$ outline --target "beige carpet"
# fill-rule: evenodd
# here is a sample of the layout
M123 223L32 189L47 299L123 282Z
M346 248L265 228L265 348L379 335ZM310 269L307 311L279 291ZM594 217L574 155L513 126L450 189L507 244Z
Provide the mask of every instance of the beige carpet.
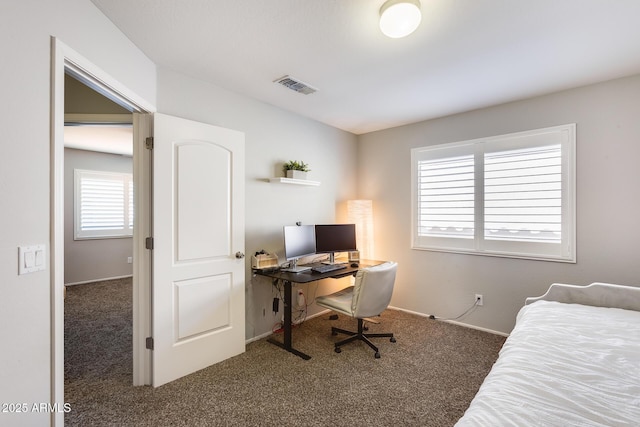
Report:
M309 320L294 329L294 346L312 356L311 360L305 361L263 340L250 343L243 354L158 388L131 386L132 366L131 343L131 280L123 280L68 287L65 306L65 401L71 404L72 411L64 416L67 426L342 426L452 426L464 412L495 360L505 338L393 310L384 311L379 325L371 325L371 332L393 331L398 341L393 344L384 338L378 340L382 358L375 359L370 348L363 343L348 344L340 354L334 353L332 343L341 337L330 336L330 325L351 329L356 323L345 316L333 321L326 315Z

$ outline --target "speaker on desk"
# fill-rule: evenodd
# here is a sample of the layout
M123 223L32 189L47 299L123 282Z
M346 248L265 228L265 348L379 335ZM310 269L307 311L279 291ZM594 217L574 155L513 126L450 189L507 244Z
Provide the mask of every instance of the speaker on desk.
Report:
M357 251L350 251L348 252L348 256L349 262L359 262L360 260L360 256L359 251L355 250Z

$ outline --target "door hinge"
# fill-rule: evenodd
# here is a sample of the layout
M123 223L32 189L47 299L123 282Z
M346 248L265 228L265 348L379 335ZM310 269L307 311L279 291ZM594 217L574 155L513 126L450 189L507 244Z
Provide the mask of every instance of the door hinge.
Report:
M146 341L146 349L153 350L154 350L154 341L152 337L147 337L145 341Z
M153 237L147 237L145 240L145 248L149 250L153 250L154 248L154 241Z
M151 150L154 148L154 137L147 137L145 140L145 148Z

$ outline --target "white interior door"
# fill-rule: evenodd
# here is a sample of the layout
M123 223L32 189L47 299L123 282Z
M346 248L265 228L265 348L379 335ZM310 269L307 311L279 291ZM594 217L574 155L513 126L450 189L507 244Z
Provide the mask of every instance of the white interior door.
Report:
M152 325L154 345L152 383L156 387L245 351L244 266L244 133L161 114L154 114L153 183L153 250Z

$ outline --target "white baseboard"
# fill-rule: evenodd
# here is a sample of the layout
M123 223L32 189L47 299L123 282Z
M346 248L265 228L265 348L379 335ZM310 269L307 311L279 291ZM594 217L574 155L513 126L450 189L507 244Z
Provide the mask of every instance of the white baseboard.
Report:
M433 320L439 320L448 323L489 333L496 335L508 337L510 334L493 330L486 328L481 327L452 320L440 319L436 318ZM396 307L389 306L390 309L392 309L405 312L419 316L424 317L430 318L431 315L417 312Z
M126 278L133 277L133 275L123 275L125 276L120 276L105 278L101 278L84 281L79 282L65 283L64 286L71 286L85 284L103 281L114 280Z
M460 322L452 320L442 320L442 321L460 326L485 332L501 336L508 337L509 335L510 334L490 329L477 326Z

